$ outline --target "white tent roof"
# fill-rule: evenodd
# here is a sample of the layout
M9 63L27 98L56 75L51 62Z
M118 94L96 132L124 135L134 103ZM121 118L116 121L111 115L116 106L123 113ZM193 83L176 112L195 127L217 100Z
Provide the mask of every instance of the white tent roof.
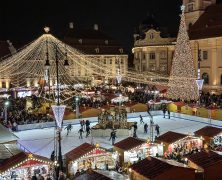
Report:
M18 137L16 136L6 128L2 125L0 123L0 144L9 143L7 142L17 141L18 139Z

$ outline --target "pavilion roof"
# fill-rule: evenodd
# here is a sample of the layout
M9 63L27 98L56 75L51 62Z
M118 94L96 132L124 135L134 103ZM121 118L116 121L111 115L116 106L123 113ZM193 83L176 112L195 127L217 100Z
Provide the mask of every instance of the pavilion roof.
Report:
M114 146L125 151L127 151L131 149L135 148L147 142L144 140L132 137L129 137L125 139L114 144Z
M206 126L194 132L195 135L198 136L204 136L211 137L211 138L221 133L222 133L222 128L219 128L210 126Z
M18 137L16 136L6 128L2 125L0 123L0 144L7 143L15 141L19 140L18 139Z
M206 152L207 151L202 151L200 152L186 156L186 158L199 166L203 168L203 169L211 166L216 164L220 162L222 165L222 155L220 155L212 151Z
M170 144L175 142L188 136L188 135L183 134L175 132L169 131L163 134L158 137L157 138L156 140L160 142L162 142Z
M92 151L97 150L97 152L95 153L100 154L105 152L105 150L98 148L95 146L88 143L83 143L83 144L77 147L65 154L66 158L69 160L74 161L84 156L85 155L89 154L90 155Z
M153 179L170 170L174 168L183 168L185 170L194 170L189 168L179 166L177 165L173 165L169 163L166 162L168 161L163 161L163 160L151 157L148 157L144 159L135 164L133 164L130 168L135 171L139 174L150 179Z

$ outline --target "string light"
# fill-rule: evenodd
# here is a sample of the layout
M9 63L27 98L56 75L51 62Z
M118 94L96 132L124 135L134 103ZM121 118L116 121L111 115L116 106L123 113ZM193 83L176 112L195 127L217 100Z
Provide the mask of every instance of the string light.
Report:
M191 48L188 35L186 28L184 9L184 6L181 7L182 12L180 26L176 44L174 58L172 64L172 68L169 81L169 89L167 95L168 97L172 99L191 100L197 100L198 98L198 88L196 84L196 75L194 67L194 63L191 51ZM180 77L180 79L174 78L176 77Z

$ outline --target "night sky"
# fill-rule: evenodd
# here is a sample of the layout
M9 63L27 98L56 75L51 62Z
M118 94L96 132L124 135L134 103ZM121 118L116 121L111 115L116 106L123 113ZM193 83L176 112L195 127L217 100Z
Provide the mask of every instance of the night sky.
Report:
M168 27L175 30L178 26L179 21L180 5L182 4L182 0L77 0L33 0L9 0L5 1L1 1L0 10L0 20L1 24L0 33L0 40L5 40L9 39L12 41L26 43L35 39L43 33L43 27L48 25L51 29L51 33L61 39L65 30L68 26L68 22L74 22L74 28L93 28L93 24L99 24L99 28L107 34L116 39L125 46L125 47L129 52L133 44L133 33L135 28L139 26L140 22L144 20L149 12L154 13L157 21L161 26Z

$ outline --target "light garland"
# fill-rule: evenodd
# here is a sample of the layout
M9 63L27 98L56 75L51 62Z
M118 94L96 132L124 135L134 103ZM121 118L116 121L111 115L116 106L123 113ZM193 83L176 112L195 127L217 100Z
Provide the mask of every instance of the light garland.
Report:
M167 95L168 97L172 99L191 100L197 100L199 96L198 93L198 88L196 82L196 74L194 66L194 63L191 51L191 48L188 35L186 28L184 9L183 5L181 9L182 11L180 26L176 44L174 57L173 59L172 68L169 81L169 89ZM180 79L176 79L175 77L180 77Z

